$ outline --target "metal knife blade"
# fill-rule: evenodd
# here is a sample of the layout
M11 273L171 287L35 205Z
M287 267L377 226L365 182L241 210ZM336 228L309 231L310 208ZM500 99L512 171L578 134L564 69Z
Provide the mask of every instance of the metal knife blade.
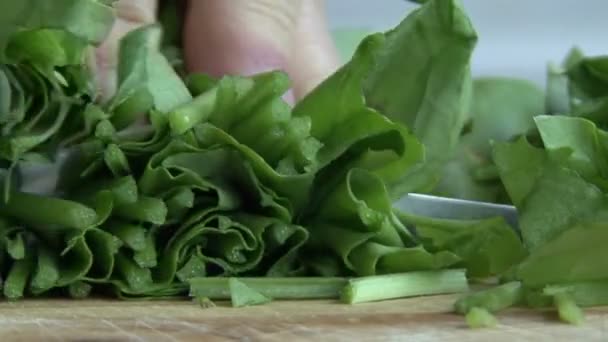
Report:
M502 216L508 224L512 226L514 229L519 230L517 209L514 206L474 201L441 197L414 193L410 193L393 204L395 208L405 212L417 215L443 219L481 219L493 217Z

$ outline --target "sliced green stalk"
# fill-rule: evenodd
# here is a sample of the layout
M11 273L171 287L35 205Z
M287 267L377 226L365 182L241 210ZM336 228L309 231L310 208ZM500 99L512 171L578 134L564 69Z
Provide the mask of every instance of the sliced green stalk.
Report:
M553 296L555 305L558 311L558 315L562 321L572 324L577 325L584 323L585 318L584 314L581 309L577 305L571 296L568 293L565 292L561 293L557 293Z
M206 297L198 297L194 298L194 300L201 308L205 309L212 308L216 307L215 303L210 299Z
M129 204L124 204L115 208L115 214L122 218L131 220L155 224L164 224L167 216L167 208L165 204L162 200L155 198L142 196L138 198L137 202Z
M237 278L241 283L267 297L278 299L334 299L339 298L340 291L347 283L347 279L343 278L329 277L327 278L311 277L275 278L270 277L266 278ZM229 278L223 277L197 277L189 280L190 286L190 295L196 297L207 297L211 299L226 299L231 298L229 283Z
M78 299L83 299L89 296L92 290L92 286L89 284L85 282L79 281L72 283L68 286L68 292L71 298Z
M37 264L30 286L33 294L40 294L54 287L60 276L57 257L50 249L45 246L38 246L38 257Z
M188 103L180 106L173 110L169 115L169 122L173 131L177 134L183 134L199 123L207 121L212 113L214 107L215 107L217 99L218 88L216 87L198 96Z
M107 166L115 176L125 176L131 172L128 159L118 145L114 144L109 144L104 153L104 160Z
M511 282L499 286L467 295L459 299L455 304L455 311L462 314L466 314L475 307L484 309L490 312L496 312L517 304L523 299L523 290L520 282Z
M142 268L137 265L134 261L130 259L122 253L118 253L115 260L116 264L116 270L122 277L133 291L139 292L144 290L147 287L151 286L152 282L152 276L150 270L146 268Z
M85 194L89 193L94 194L104 190L110 191L113 195L116 205L122 205L136 202L138 197L138 192L136 180L131 176L127 176L125 177L108 180L102 180L98 182L94 182L91 184L86 184L77 192Z
M138 266L145 268L149 268L157 266L157 256L156 245L154 237L152 232L148 232L144 237L143 245L142 249L135 252L133 257Z
M12 300L22 298L28 281L32 272L34 265L32 253L26 253L25 258L14 262L10 269L4 284L3 292L5 297Z
M468 325L473 329L480 328L495 327L498 323L497 319L490 312L484 308L473 307L466 315L465 319Z
M10 200L6 203L0 201L0 212L29 224L36 225L50 226L55 225L65 228L85 229L94 225L98 219L95 210L76 202L55 198L20 192L13 192L10 196Z
M543 289L542 294L546 297L552 296L558 293L567 292L576 303L578 305L583 307L608 305L608 280L600 280L598 281L593 281L569 283L548 286Z
M189 260L176 272L176 276L180 281L185 282L193 278L198 277L206 277L206 267L205 262L196 254L191 256Z
M135 251L139 251L145 248L146 229L140 225L133 224L120 222L110 222L105 229L113 235L119 238L124 244L130 248Z
M341 298L343 302L351 304L417 296L456 293L467 291L468 287L465 270L446 270L444 271L424 271L364 277L350 280L343 290Z

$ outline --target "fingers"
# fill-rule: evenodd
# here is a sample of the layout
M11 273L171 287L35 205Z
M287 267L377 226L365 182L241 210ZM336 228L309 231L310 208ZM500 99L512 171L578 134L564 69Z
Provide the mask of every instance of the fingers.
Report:
M303 0L300 5L297 25L293 41L292 53L289 60L289 69L297 81L296 97L301 98L309 92L338 68L340 64L340 59L328 26L324 8L325 4L323 0Z
M114 5L117 16L117 20L109 35L102 45L97 48L95 52L96 62L96 71L97 83L100 88L102 99L107 99L111 97L116 90L116 83L117 77L116 73L118 58L118 51L120 40L126 33L143 25L155 22L158 0L118 0Z
M216 76L228 74L250 74L279 69L286 71L293 81L293 92L296 98L300 98L338 67L339 60L326 26L322 0L232 0L228 1L208 0L195 0L190 2L190 6L186 20L184 41L186 62L190 70L196 72L203 72Z

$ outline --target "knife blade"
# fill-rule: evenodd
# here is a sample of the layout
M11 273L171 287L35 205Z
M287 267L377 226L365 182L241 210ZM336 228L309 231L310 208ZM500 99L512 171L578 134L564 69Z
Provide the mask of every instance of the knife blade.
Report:
M417 215L441 219L459 219L464 220L481 219L502 216L508 224L512 226L515 230L519 230L517 209L514 206L484 202L442 197L424 194L410 193L400 199L393 204L395 208L405 212Z

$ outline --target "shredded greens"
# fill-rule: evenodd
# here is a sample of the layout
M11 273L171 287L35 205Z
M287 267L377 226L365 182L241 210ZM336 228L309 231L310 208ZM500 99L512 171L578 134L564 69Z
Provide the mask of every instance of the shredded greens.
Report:
M110 0L33 0L0 4L0 167L3 195L0 205L0 272L3 294L7 299L58 294L82 299L95 294L126 298L163 298L192 295L208 305L210 299L230 299L234 307L257 305L276 299L341 298L348 303L467 291L467 280L499 278L497 286L464 296L454 305L472 327L495 326L494 313L512 306L555 307L562 320L579 325L584 319L579 307L608 304L608 199L608 119L608 56L588 57L575 48L562 65L549 67L545 91L523 80L504 78L472 79L469 64L478 38L475 29L457 0L427 0L390 31L365 36L349 61L292 108L281 97L291 87L289 77L279 70L246 77L231 75L216 79L203 74L187 74L180 56L180 10L173 1L160 7L160 22L132 31L121 41L116 92L110 99L101 98L90 53L107 35L115 18ZM392 203L410 191L511 204L519 210L521 235L500 218L470 221L434 219L396 210ZM57 179L44 191L27 191L45 171Z

